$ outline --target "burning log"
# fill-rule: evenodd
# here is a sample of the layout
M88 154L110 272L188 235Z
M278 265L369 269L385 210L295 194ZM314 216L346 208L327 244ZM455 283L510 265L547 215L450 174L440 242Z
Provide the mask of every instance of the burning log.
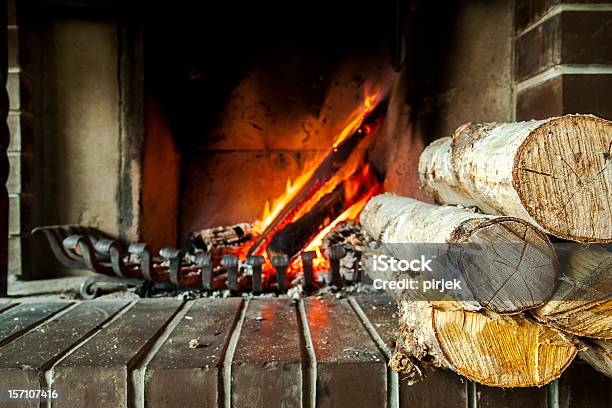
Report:
M612 378L612 340L608 340L588 339L585 343L586 348L580 352L580 358L584 360L597 370L609 377Z
M204 251L210 251L214 248L224 248L237 246L245 243L253 239L253 225L249 223L240 223L229 226L222 226L195 231L190 234L186 244L188 253L195 253L196 249Z
M562 259L561 264L567 265L556 290L551 299L544 305L534 310L533 314L541 321L560 330L579 336L603 339L612 339L612 300L610 290L612 286L612 254L599 246L592 246L588 248L581 247L570 251L566 259Z
M378 182L377 176L368 169L364 171L365 167L362 167L349 177L338 183L334 189L317 201L311 209L299 218L283 227L273 235L266 249L269 256L286 255L292 258L303 248L322 230L346 210L361 199L366 194L372 194L372 188L376 186Z
M369 236L383 244L387 244L391 255L397 259L413 259L412 246L393 244L427 243L452 244L462 244L461 249L468 247L480 248L476 258L461 253L457 262L466 285L464 299L474 299L479 306L499 314L510 314L539 306L551 297L556 283L557 263L554 251L547 237L525 221L515 218L478 214L458 207L429 205L412 199L391 194L385 194L372 198L361 213L360 220ZM475 305L463 302L464 308L473 310ZM428 279L427 273L420 273L419 278Z
M305 183L301 185L298 191L276 216L259 236L254 244L249 250L249 254L254 254L258 252L271 234L281 225L285 222L292 212L302 203L312 196L314 191L319 188L332 178L335 173L346 163L353 152L364 138L371 132L372 127L378 120L385 111L385 103L380 103L362 122L356 130L345 137L341 137L317 167L312 172Z
M541 386L559 377L575 357L577 350L570 335L564 336L554 329L533 321L522 315L499 315L488 312L465 311L458 302L448 301L433 302L414 300L404 292L387 291L399 301L399 334L396 351L390 363L392 369L404 373L413 380L419 380L425 368L430 367L449 369L472 380L485 385L505 387L520 387ZM368 261L374 254L368 251L363 254L365 270L371 278L393 279L393 273L373 269ZM377 254L391 255L382 247L376 250Z
M612 187L612 122L589 115L568 115L544 120L514 123L466 124L456 130L452 138L444 138L436 141L426 148L421 157L419 165L420 181L437 202L479 207L485 213L513 216L527 220L544 231L562 238L582 242L612 242L612 208L609 197Z
M325 225L326 219L328 224L332 220L338 217L346 208L344 183L340 183L335 187L333 191L327 194L320 199L309 212L297 220L284 226L281 230L274 234L267 247L267 252L270 257L278 255L286 255L291 258L301 250Z

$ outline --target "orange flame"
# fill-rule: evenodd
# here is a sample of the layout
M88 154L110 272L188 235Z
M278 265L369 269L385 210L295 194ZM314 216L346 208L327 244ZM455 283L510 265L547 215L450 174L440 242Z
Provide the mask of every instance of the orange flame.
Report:
M255 222L254 228L255 232L261 233L266 229L287 204L297 193L304 184L307 183L319 163L315 161L309 166L310 168L302 174L295 180L287 179L287 185L284 193L271 204L266 201L263 213L261 219ZM383 89L372 89L372 87L367 85L364 89L363 101L358 108L353 111L349 117L345 126L335 140L332 148L334 150L347 138L358 130L364 120L378 104L384 95ZM332 188L324 188L317 192L317 196L321 196L330 191ZM365 135L369 134L371 127L367 124L364 128ZM328 182L326 186L333 186L333 184ZM300 214L307 210L302 208Z
M377 181L370 166L363 164L364 155L354 155L328 180L306 201L292 211L283 224L274 228L278 230L288 223L296 220L306 213L326 194L332 191L339 183L344 182L344 197L346 205L351 205L336 218L318 232L316 236L308 243L304 250L316 252L316 257L313 261L313 268L315 273L329 269L329 261L320 248L323 240L340 222L357 218L363 208L371 197L380 192L381 186ZM261 219L255 222L254 229L255 234L262 234L272 223L298 193L311 179L314 173L319 166L321 158L310 163L308 169L294 180L288 179L284 193L272 202L266 201ZM330 150L336 150L340 144L356 132L360 132L364 135L369 135L373 129L372 124L364 125L363 121L373 110L378 104L384 95L384 91L366 86L361 104L347 118L346 124L336 138ZM292 260L287 272L287 278L294 277L297 273L302 271L301 257L297 256ZM267 253L264 251L260 253L266 259L263 269L265 280L276 273L268 259Z
M342 142L356 131L360 126L364 119L368 116L381 100L383 93L380 89L371 90L366 87L364 94L363 102L358 109L352 112L347 124L333 143L333 149L335 150Z
M276 217L301 188L310 178L316 167L317 166L311 166L311 168L299 176L296 180L292 182L291 179L287 179L285 193L275 200L271 207L269 201L266 201L263 214L261 219L255 222L254 229L256 233L262 233L266 228Z

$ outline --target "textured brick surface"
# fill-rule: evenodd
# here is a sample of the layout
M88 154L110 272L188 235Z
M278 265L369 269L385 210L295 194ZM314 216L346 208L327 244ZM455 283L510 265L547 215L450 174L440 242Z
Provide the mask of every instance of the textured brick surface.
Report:
M577 360L565 371L559 380L559 408L594 407L608 407L612 406L612 379L606 377L592 368L583 361Z
M37 327L31 331L0 349L0 382L5 389L38 389L43 383L44 372L65 352L69 350L99 327L127 303L123 301L99 301L79 305L53 320ZM38 406L38 400L22 400L14 406Z
M509 389L495 388L477 385L477 399L478 407L483 408L497 408L501 407L510 408L520 408L524 407L535 408L547 408L547 387L535 388L521 388Z
M54 368L53 388L62 396L53 406L60 407L126 407L128 398L128 378L133 362L144 354L175 313L182 302L172 299L152 299L140 301L67 358Z
M578 4L588 6L588 4L594 4L609 3L609 0L515 0L515 17L514 22L516 31L521 31L541 18L555 6L566 4Z
M248 307L232 363L232 401L234 407L264 408L271 407L302 406L302 361L297 314L294 303L291 299L252 300Z
M305 308L317 362L316 403L319 407L353 406L358 407L381 407L386 404L387 396L386 365L384 358L357 316L351 308L347 300L335 300L331 298L310 298L305 300Z
M612 64L612 48L608 45L612 43L612 11L581 12L575 11L568 11L557 14L523 35L516 40L516 80L522 80L559 64Z
M554 78L519 92L517 96L516 116L517 120L540 119L564 114L577 113L590 113L606 119L612 119L612 101L609 96L612 95L612 75L580 74L566 74Z
M33 123L34 119L33 114L20 112L10 112L7 121L11 138L8 148L8 151L24 152L32 152L33 138Z
M223 405L225 376L224 361L230 338L241 311L242 299L201 299L187 303L177 325L167 326L181 304L177 299L143 299L124 311L127 301L85 301L59 316L52 316L71 303L23 304L6 309L6 299L0 299L0 352L0 380L5 388L37 388L48 383L60 394L53 407L120 407L128 405L128 401L143 400L147 407L194 407ZM310 392L311 386L305 378L309 373L305 344L300 337L300 326L294 303L287 299L258 299L250 301L232 359L232 407L302 406L302 392ZM306 298L304 304L316 360L316 403L318 407L385 407L387 399L386 360L347 301L333 298ZM400 377L399 398L400 407L467 407L466 382L451 372L442 370L433 373L422 382L409 387ZM578 360L564 374L559 382L559 408L610 406L611 381ZM478 407L546 407L548 387L524 389L500 389L476 385L476 396ZM368 321L382 339L392 338L396 326L393 301L388 296L364 295L356 298ZM149 361L142 378L134 369L141 366L143 361ZM38 401L23 401L12 406L39 406ZM163 334L164 344L151 347ZM198 347L189 347L190 341L195 339ZM144 387L136 386L144 378Z
M145 392L146 406L151 408L158 407L178 406L186 408L197 407L219 406L218 392L223 359L232 329L238 317L241 299L204 299L196 300L148 365L145 378ZM196 339L199 347L189 348L189 342Z
M0 345L6 344L16 336L23 333L32 327L50 317L71 304L67 302L51 302L49 303L40 303L24 304L16 306L0 314Z
M413 407L432 408L444 406L451 407L465 407L467 403L467 387L468 381L449 371L443 370L428 372L425 380L410 385L404 375L399 375L399 401L401 407ZM393 351L398 327L397 310L397 302L385 294L380 295L363 295L356 298L362 309L385 344ZM442 388L445 392L441 393Z
M32 156L28 154L24 154L12 152L8 153L10 168L9 176L6 185L6 186L9 193L26 193L32 191Z

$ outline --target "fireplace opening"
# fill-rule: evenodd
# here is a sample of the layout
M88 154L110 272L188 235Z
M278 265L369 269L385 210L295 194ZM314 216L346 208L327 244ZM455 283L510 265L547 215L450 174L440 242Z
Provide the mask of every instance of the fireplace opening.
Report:
M121 277L169 281L180 286L202 286L206 289L230 288L237 292L253 289L253 265L263 261L256 289L285 291L298 281L316 287L318 280L339 283L338 270L358 276L358 257L349 261L355 268L344 271L331 254L344 244L344 251L365 243L332 242L327 237L337 228L354 238L361 235L354 221L370 197L383 191L385 171L373 158L372 148L384 132L393 83L398 69L397 43L402 39L396 2L376 4L334 3L315 1L303 6L299 15L280 2L234 5L181 2L175 7L152 6L146 10L116 3L80 7L41 2L28 9L28 21L40 42L37 63L42 71L52 65L57 72L65 68L56 60L62 53L71 55L70 44L77 47L76 57L93 66L105 59L72 35L84 17L94 37L106 30L117 37L106 54L116 53L115 66L99 74L116 77L118 161L101 163L103 172L118 171L115 189L116 223L99 220L96 202L68 222L48 205L43 205L39 225L58 225L55 230L39 229L65 256L64 266L91 270ZM40 104L49 103L53 90L41 82ZM202 265L209 257L213 269L204 283ZM81 234L86 242L65 239ZM238 269L232 267L230 257L237 257ZM71 223L89 228L85 234ZM88 250L92 261L82 259Z

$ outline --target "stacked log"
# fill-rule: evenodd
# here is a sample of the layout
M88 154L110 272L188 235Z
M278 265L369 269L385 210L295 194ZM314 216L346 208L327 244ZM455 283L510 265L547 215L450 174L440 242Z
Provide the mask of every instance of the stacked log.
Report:
M534 310L533 314L541 321L562 331L579 336L605 340L612 339L612 298L611 294L612 286L612 254L599 246L573 248L561 261L564 266L562 276L552 297L546 304Z
M423 301L416 299L414 291L391 291L399 303L401 332L395 368L414 375L425 370L413 366L429 365L451 369L459 374L486 385L508 387L543 385L559 376L576 355L577 350L571 338L560 335L556 330L537 323L522 315L503 316L496 313L516 313L536 306L552 295L556 278L556 260L547 237L520 219L479 214L460 208L448 206L435 206L391 194L384 194L371 199L359 218L367 233L381 244L375 255L386 254L399 259L407 259L401 243L451 243L478 244L498 242L516 243L523 242L525 248L521 261L498 270L499 276L477 275L489 269L461 268L466 282L479 283L470 285L471 294L480 307L472 309L472 304L458 299L443 301ZM376 270L368 260L374 253L366 255L364 267L372 279L390 280L404 278L398 273ZM500 256L511 261L519 258L514 254L490 254L491 262ZM525 295L530 291L540 294L532 297ZM420 279L430 279L421 274Z
M475 244L483 248L474 262L461 262L462 279L467 283L470 292L463 298L476 301L481 307L500 314L516 313L539 306L552 296L557 276L557 263L554 251L547 237L528 223L518 218L486 215L451 206L436 206L388 193L372 198L362 212L360 220L367 233L376 240L384 244L396 244L387 246L390 253L395 259L410 259L411 255L405 253L413 247L398 244ZM430 279L429 275L421 273L420 279ZM481 259L488 260L488 265L478 264ZM490 249L491 254L482 255Z
M425 149L419 163L420 182L438 205L431 205L389 194L374 197L363 210L360 220L369 236L380 245L363 256L363 266L372 279L395 280L404 278L403 273L375 270L370 261L381 254L408 259L411 255L401 243L435 243L483 247L485 256L475 259L458 258L456 271L467 284L470 303L462 294L449 299L419 301L410 290L386 290L397 298L400 311L400 339L391 367L417 377L425 365L448 368L477 382L491 386L514 387L540 386L558 378L580 350L580 356L606 375L612 376L612 256L602 247L593 244L612 242L612 123L590 115L570 115L540 121L500 124L465 124L450 137L439 139ZM567 240L592 244L587 246L574 245L568 253L556 255L546 234Z
M581 242L612 242L612 163L612 122L589 115L568 115L549 119L514 123L466 124L457 129L452 137L439 139L424 150L419 163L420 182L438 203L454 204L477 207L485 213L512 216L526 220L542 230L561 238Z

